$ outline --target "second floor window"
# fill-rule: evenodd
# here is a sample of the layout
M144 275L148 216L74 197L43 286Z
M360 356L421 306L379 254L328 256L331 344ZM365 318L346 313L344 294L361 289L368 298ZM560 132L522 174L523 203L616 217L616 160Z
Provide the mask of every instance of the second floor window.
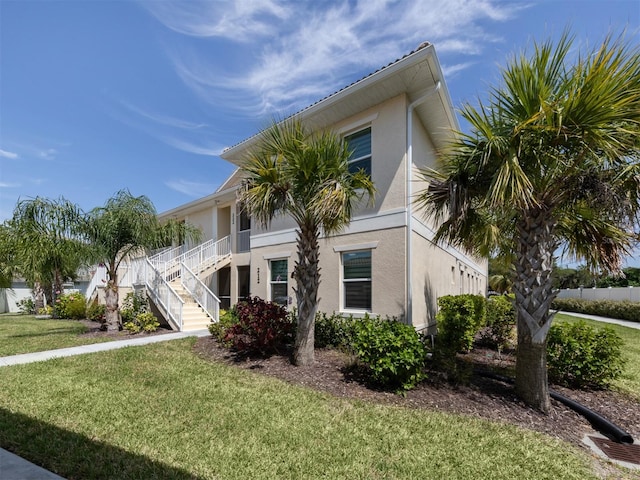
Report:
M349 149L352 153L349 162L349 168L350 172L354 173L361 169L371 176L372 171L371 166L371 128L369 127L365 129L345 137L345 141L347 144Z

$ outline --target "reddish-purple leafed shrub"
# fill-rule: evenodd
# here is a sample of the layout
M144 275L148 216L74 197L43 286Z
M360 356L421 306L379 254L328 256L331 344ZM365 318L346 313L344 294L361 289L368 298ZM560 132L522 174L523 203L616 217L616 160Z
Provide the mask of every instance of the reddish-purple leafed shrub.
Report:
M294 328L292 321L288 318L287 311L280 305L266 301L258 297L254 297L236 304L236 313L239 321L227 330L224 340L232 345L236 350L251 354L268 354L277 351L291 341Z

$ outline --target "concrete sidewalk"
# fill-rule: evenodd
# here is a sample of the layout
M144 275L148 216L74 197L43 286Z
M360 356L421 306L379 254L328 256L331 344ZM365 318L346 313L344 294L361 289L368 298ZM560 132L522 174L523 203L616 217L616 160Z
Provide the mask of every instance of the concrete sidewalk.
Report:
M616 324L618 325L636 329L640 329L640 322L635 322L617 319L610 318L587 314L570 312L561 311L557 313L565 314L569 316L579 317L596 321L607 323Z
M148 336L131 339L112 341L47 351L23 354L5 357L0 357L0 367L16 365L48 360L54 358L65 357L110 350L131 346L138 346L196 336L200 337L210 335L207 329L185 332L179 332Z
M201 337L210 335L207 329L187 332L177 332L95 344L60 349L42 352L38 352L5 357L0 357L0 367L37 362L57 358L117 349L132 346L138 346L196 336ZM46 470L6 450L0 449L0 480L64 480L64 478Z

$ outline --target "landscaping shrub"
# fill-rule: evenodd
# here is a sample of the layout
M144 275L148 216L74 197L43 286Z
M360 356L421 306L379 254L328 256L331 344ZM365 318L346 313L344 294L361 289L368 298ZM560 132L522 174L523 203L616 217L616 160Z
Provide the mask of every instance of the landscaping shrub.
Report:
M486 315L486 299L480 295L462 294L464 295L444 296L438 298L439 311L436 317L438 333L436 339L436 349L454 354L458 352L468 352L472 348L475 335L485 323Z
M105 320L106 309L106 305L100 304L95 300L87 309L86 315L89 320L101 322L103 323Z
M557 310L595 315L625 320L631 321L640 322L640 302L603 300L588 300L573 298L556 298L552 304L552 308Z
M413 326L407 325L394 320L373 319L367 317L354 322L354 334L352 344L353 350L359 360L365 367L370 380L377 385L399 391L412 389L425 377L424 370L426 358L426 350Z
M20 300L21 301L16 302L16 306L18 307L19 313L23 314L27 314L31 315L36 313L35 308L35 303L32 297L28 297Z
M55 299L54 310L54 316L58 318L67 319L84 319L86 315L86 300L83 294L76 292L60 295Z
M148 333L153 332L157 330L160 324L157 319L152 313L148 312L144 312L136 315L135 319L127 322L123 325L125 329L132 333L138 333L142 331Z
M125 297L120 308L120 313L123 324L127 322L135 322L136 317L140 314L149 312L150 308L149 301L144 292L129 292Z
M486 326L480 331L480 341L484 344L501 351L513 345L514 338L514 331L516 324L516 315L512 298L504 295L490 297L486 303Z
M552 324L547 339L547 360L549 377L552 382L576 388L594 387L599 388L605 387L613 380L619 377L622 372L624 361L621 350L623 343L622 339L610 327L596 328L589 326L583 321L572 323Z
M223 344L228 347L232 346L229 341L224 341L229 328L238 323L238 319L235 306L228 310L220 310L219 315L219 322L213 322L208 325L208 329L211 334L218 342Z
M240 302L235 306L238 322L227 329L224 341L230 343L236 350L251 354L266 354L276 351L286 344L291 342L294 329L294 324L289 317L285 308L277 304L263 300L258 297L254 297Z
M38 308L37 315L41 315L52 316L54 312L54 310L52 306L47 305L39 309Z
M316 348L324 348L330 346L340 348L350 348L354 337L354 329L355 321L352 316L347 317L334 313L330 315L323 312L316 313L314 337Z

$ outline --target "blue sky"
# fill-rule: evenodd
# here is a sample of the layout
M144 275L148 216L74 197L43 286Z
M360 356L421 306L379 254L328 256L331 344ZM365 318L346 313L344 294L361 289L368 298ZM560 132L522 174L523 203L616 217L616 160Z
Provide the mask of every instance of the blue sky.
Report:
M10 217L18 199L39 196L54 198L62 195L86 209L99 206L118 190L126 187L135 195L148 195L160 213L213 192L234 169L217 156L224 147L234 145L267 125L272 116L281 117L304 107L405 54L426 40L435 45L455 107L482 94L499 79L499 68L511 54L531 44L532 40L558 36L568 24L576 36L576 46L598 43L606 33L626 30L631 41L640 41L640 3L636 0L545 0L541 1L385 0L342 1L306 0L171 1L99 0L70 1L0 0L0 221Z

